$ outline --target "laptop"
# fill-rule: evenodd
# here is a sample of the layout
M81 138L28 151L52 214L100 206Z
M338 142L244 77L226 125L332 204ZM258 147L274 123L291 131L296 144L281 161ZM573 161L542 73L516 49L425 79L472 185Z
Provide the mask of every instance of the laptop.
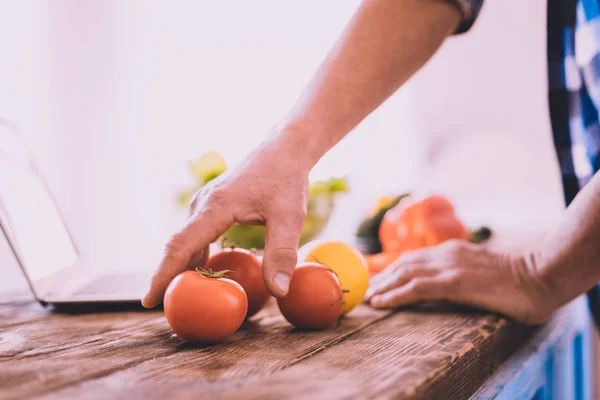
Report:
M140 303L150 281L151 272L101 273L92 268L80 254L43 177L14 125L0 119L0 227L36 299L44 305L50 304L58 306L64 305Z

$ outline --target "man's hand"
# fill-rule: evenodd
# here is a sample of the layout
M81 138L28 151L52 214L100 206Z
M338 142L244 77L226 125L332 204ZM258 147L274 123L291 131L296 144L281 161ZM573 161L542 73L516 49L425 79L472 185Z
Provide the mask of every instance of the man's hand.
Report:
M268 289L275 297L284 297L287 293L291 274L296 264L298 240L305 219L308 190L308 173L311 167L310 163L303 163L301 157L292 157L278 140L271 140L251 154L238 168L216 179L196 193L191 204L190 215L183 228L170 239L166 246L163 259L152 280L151 288L141 303L146 307L153 307L161 303L167 286L176 275L187 269L204 265L208 256L208 246L235 223L266 225L266 246L263 261L263 274Z
M374 308L394 308L425 300L444 300L497 312L525 323L536 324L545 321L558 306L551 301L549 290L541 281L538 275L535 256L516 256L488 251L480 246L461 241L449 241L436 247L410 252L403 255L394 264L372 279L371 285L366 298Z

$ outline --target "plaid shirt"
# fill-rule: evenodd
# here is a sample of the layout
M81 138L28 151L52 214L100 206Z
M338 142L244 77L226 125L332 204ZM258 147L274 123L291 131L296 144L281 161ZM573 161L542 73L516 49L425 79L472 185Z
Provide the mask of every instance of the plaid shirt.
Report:
M600 168L600 127L598 110L600 109L600 0L548 0L547 31L548 36L547 47L549 90L549 110L555 147L561 170L565 203L570 204L580 190ZM447 0L458 6L463 15L463 20L459 27L457 34L468 30L476 18L484 0ZM600 329L600 288L597 286L588 292L589 305L597 325Z

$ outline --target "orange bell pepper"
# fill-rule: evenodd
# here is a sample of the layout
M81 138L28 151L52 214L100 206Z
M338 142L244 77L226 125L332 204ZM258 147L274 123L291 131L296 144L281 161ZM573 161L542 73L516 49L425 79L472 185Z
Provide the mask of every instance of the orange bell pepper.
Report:
M391 263L404 252L437 245L451 239L468 239L468 231L455 214L453 205L445 198L441 196L430 196L420 199L409 197L403 199L398 205L387 212L382 220L379 231L379 237L383 251L382 255L370 256L367 261L371 272L378 272Z

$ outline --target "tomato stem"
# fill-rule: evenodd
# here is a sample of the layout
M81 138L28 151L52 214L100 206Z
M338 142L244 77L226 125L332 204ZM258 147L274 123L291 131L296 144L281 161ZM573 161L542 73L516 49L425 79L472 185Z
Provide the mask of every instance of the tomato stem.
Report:
M217 279L222 278L226 278L228 273L233 272L230 270L212 271L212 269L208 269L208 270L198 267L194 270L198 273L204 277L209 278Z

